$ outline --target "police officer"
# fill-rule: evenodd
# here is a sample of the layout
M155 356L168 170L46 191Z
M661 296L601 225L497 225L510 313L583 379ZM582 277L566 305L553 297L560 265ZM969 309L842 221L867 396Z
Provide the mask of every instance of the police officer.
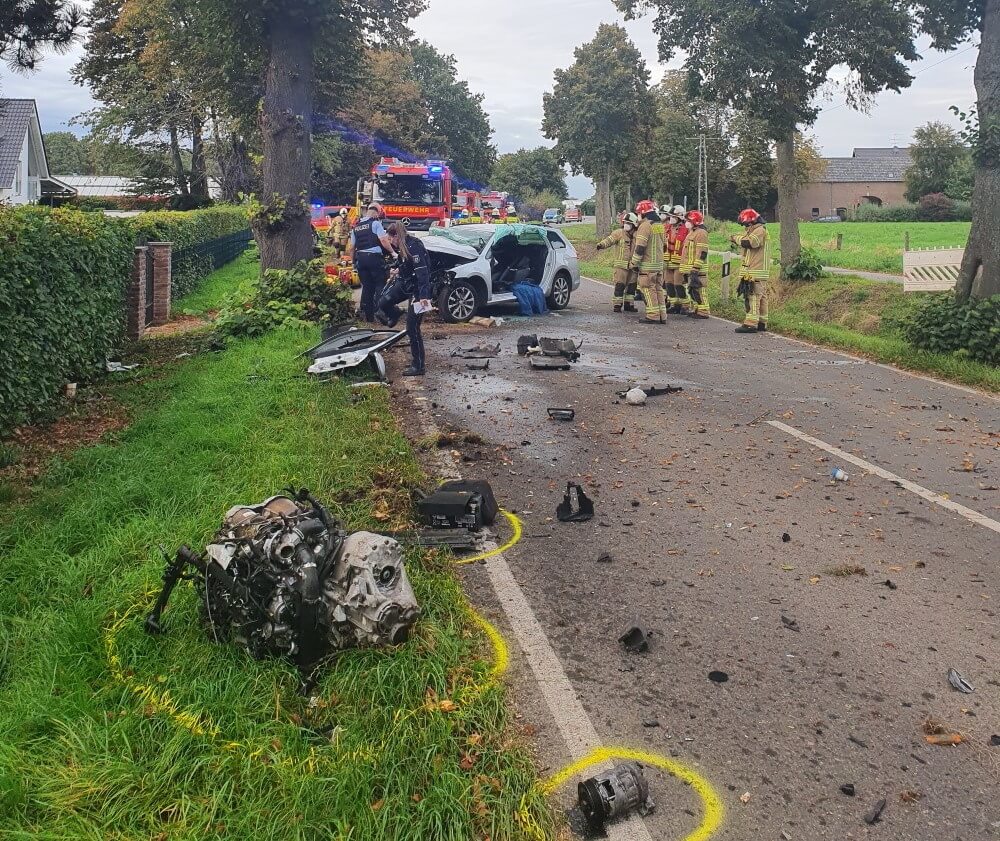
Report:
M410 345L412 364L403 371L403 376L423 376L425 372L425 354L421 325L424 313L430 310L431 286L428 255L422 240L409 235L402 222L393 222L389 225L388 234L392 247L398 254L398 265L392 269L392 279L381 296L376 314L379 321L388 326L394 326L402 315L396 305L411 298L407 309L406 330Z
M350 235L350 248L362 288L360 306L361 317L368 323L375 320L375 308L385 285L387 275L384 256L387 252L394 261L398 255L381 221L382 209L378 203L372 202L367 208L366 216L355 225Z

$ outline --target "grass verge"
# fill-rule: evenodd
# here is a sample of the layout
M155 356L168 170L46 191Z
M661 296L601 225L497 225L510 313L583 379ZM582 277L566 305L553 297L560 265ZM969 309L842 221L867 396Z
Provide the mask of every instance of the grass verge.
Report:
M172 310L176 313L199 316L219 310L230 296L238 289L245 287L249 298L251 287L259 270L259 257L256 248L251 248L231 262L213 272L194 290L173 303Z
M11 838L497 839L518 839L551 833L551 820L527 753L509 740L504 691L491 677L490 648L469 617L468 607L446 563L433 553L409 553L408 571L424 613L410 642L392 651L347 651L325 672L312 705L296 694L296 672L282 661L253 661L235 647L212 643L201 628L194 590L179 586L164 618L169 632L162 638L146 637L140 623L162 570L156 546L203 545L231 504L259 501L290 484L309 486L351 529L385 527L383 511L402 511L420 471L394 423L387 397L380 392L354 402L342 382L320 384L304 376L297 354L315 340L314 330L285 330L166 366L157 374L123 386L119 394L134 422L109 440L53 462L24 503L3 511L0 527L0 781L0 835Z

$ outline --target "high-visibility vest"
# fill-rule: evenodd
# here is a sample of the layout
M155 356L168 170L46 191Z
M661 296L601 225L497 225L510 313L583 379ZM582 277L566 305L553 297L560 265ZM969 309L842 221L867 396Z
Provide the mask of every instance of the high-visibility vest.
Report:
M684 241L680 272L687 274L694 272L702 273L704 270L708 255L708 232L704 226L699 225L689 231Z
M663 267L664 243L664 225L660 222L653 222L647 219L643 219L638 228L635 235L630 267L637 270L641 273L652 273L661 271Z
M770 272L770 246L768 234L766 228L763 224L757 224L748 228L744 234L739 237L741 265L741 276L755 280L768 280Z

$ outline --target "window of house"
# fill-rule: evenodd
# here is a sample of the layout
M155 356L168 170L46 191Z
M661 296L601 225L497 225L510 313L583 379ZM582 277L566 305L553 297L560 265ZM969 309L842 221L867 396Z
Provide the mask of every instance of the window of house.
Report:
M816 207L812 207L811 214L813 218L818 218L820 214L820 208Z

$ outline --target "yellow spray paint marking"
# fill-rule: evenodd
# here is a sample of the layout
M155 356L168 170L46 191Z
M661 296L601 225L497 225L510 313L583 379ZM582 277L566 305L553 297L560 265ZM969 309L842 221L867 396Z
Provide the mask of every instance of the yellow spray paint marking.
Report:
M676 761L660 755L621 747L601 747L592 751L584 757L563 769L540 785L544 794L550 794L575 776L595 766L614 760L629 760L660 768L694 789L701 799L704 807L704 816L699 826L685 837L682 841L707 841L721 826L724 811L722 800L709 782L695 771Z
M504 639L498 630L484 617L475 610L471 610L472 617L481 627L493 646L494 650L494 662L490 672L490 677L495 680L499 679L506 671L509 665L509 649Z
M463 565L472 563L494 557L510 549L521 540L523 532L523 524L517 516L501 508L500 512L509 522L513 531L511 538L503 545L495 549L470 557L457 559L453 562L457 565Z

